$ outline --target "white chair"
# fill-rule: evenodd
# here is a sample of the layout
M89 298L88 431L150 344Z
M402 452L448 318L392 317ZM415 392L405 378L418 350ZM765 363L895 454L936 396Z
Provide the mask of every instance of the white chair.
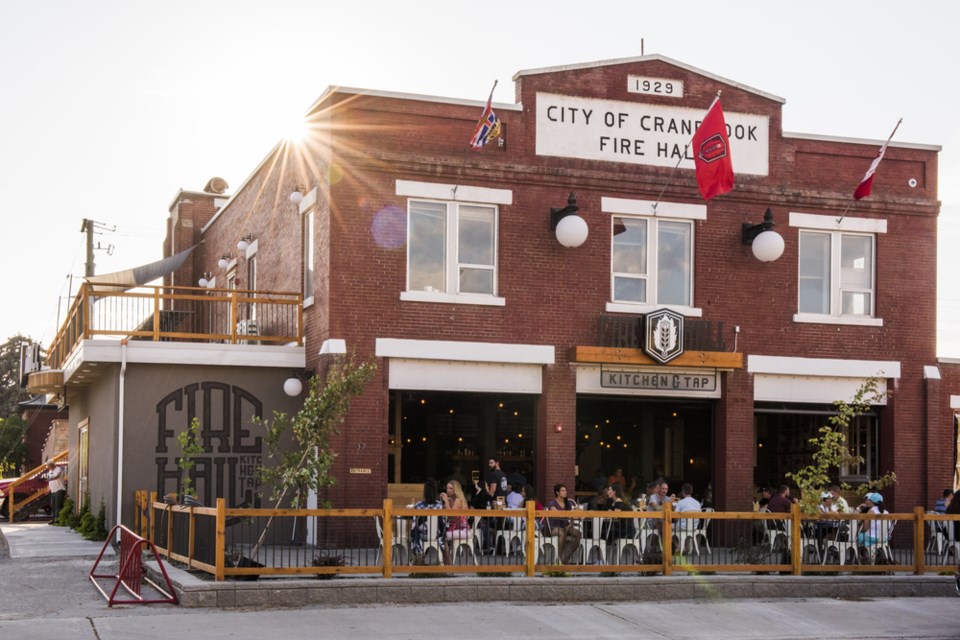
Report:
M624 557L629 549L631 555L636 555L635 564L642 564L644 550L641 536L642 530L642 526L633 526L633 532L630 536L614 538L612 542L615 552L614 556L616 564L625 564Z
M934 551L937 555L941 555L946 544L945 527L946 522L934 520L927 520L929 535L928 541L926 547L927 552ZM927 515L936 514L932 511L926 511Z
M501 519L503 523L502 527L497 529L493 547L495 552L500 548L500 543L504 543L504 555L508 556L512 553L514 548L517 548L519 553L523 553L524 539L524 531L520 524L525 520L521 517L506 517Z
M699 556L700 552L697 540L697 530L701 519L679 518L674 521L674 531L673 536L676 542L674 549L674 555L692 555L687 553L688 543L691 549L691 553Z
M470 554L475 565L479 564L478 560L480 547L478 543L477 536L480 518L475 517L467 530L467 537L461 538L454 538L447 541L451 548L450 552L451 564L457 564L461 552Z
M859 565L857 534L860 528L860 520L844 520L838 527L833 539L826 541L824 545L822 564L826 564L831 551L837 553L840 566L845 564L847 554L852 551L854 562ZM839 540L845 536L847 540Z
M801 562L805 561L808 554L812 557L812 562L818 563L822 563L822 558L820 550L820 545L816 533L815 525L811 521L801 525L801 540L800 544Z
M651 545L655 544L658 551L662 552L662 541L659 529L654 524L654 522L659 522L649 518L641 518L638 522L638 541L641 554L644 554Z
M695 541L702 544L705 548L708 555L712 554L708 538L708 530L711 519L705 518L701 518L698 526L695 531ZM714 512L714 508L704 508L702 512Z
M789 525L789 521L780 519L772 519L766 521L767 525L767 539L770 545L771 552L776 551L778 548L788 552L791 548L791 530Z
M394 519L394 529L392 535L392 550L393 564L406 564L409 554L409 532L408 525L399 521L403 520L399 517ZM379 544L375 558L375 564L379 564L383 555L384 549L383 528L382 521L380 516L375 516L375 523ZM403 560L399 560L402 556Z
M589 537L585 535L581 537L581 550L585 564L604 564L606 556L606 541L602 536L605 519L597 517L590 519L591 527L591 534ZM592 558L595 551L598 556L598 561L593 563Z
M535 564L557 564L559 560L557 549L557 535L550 536L546 535L541 528L541 523L538 519L535 534Z
M943 548L942 554L945 559L950 553L952 551L954 555L954 561L960 561L960 539L957 538L956 534L955 521L943 521L946 542Z
M889 543L892 536L896 521L894 520L882 520L879 524L879 537L872 550L872 563L877 565L877 559L882 557L885 564L894 564L894 560L892 550Z
M441 546L437 536L440 518L441 517L433 515L431 516L416 516L419 517L426 517L427 523L427 533L421 541L422 548L425 561L431 549L435 550L437 557L437 564L444 564ZM404 518L407 522L407 528L410 524L410 518ZM409 545L409 531L407 531L407 545Z

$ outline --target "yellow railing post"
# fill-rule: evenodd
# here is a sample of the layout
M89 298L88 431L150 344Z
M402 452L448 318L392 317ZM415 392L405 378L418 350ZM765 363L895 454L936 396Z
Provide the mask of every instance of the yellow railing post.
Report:
M662 527L663 535L662 543L663 549L663 575L666 576L672 575L673 561L672 557L673 553L672 542L672 504L666 501L663 506L663 523Z
M91 285L87 283L82 284L83 292L82 306L80 315L82 319L82 339L89 339L92 323L92 306L90 296L90 289Z
M169 561L173 543L173 505L167 505L167 521L166 544L167 559Z
M157 500L157 492L152 490L149 494L148 515L148 521L147 525L148 529L148 539L152 544L154 541L154 529L153 525L154 521L154 504Z
M193 568L195 542L195 519L194 506L189 507L188 530L187 565L189 569Z
M924 541L924 533L926 528L925 513L923 507L917 505L914 510L914 556L915 560L914 565L914 574L921 575L925 572Z
M800 504L795 502L791 506L791 518L790 522L792 543L791 546L791 557L792 571L793 575L801 575L801 563L802 557L801 550L801 529Z
M536 504L535 500L527 500L526 505L525 555L526 577L535 577L536 548L536 529L537 525L536 518Z
M393 506L392 499L388 498L384 500L383 507L382 533L383 537L383 578L392 578L392 560L393 538Z
M160 290L157 286L153 291L153 302L154 306L153 321L153 341L159 341L161 330L161 313L159 295Z
M215 535L215 581L223 581L225 578L225 533L226 527L225 498L217 498L216 506L217 512L216 516Z

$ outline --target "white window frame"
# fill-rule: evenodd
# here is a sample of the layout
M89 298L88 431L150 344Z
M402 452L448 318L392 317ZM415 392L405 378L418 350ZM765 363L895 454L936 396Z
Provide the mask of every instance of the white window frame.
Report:
M304 309L314 305L314 294L316 283L316 253L315 234L317 189L315 188L305 194L299 205L301 217L302 251L302 294L303 298L302 305Z
M706 220L706 206L668 202L661 202L656 204L652 201L601 197L601 211L611 214L610 225L610 300L606 305L606 311L635 314L648 313L658 309L667 308L690 317L702 317L702 309L692 306L695 295L695 263L696 229L694 220ZM647 268L645 277L647 284L647 302L618 301L613 299L615 278L621 275L613 270L613 237L614 218L625 218L644 219L647 223ZM659 244L659 225L661 221L673 223L687 223L690 227L690 245L689 304L683 305L657 303L658 292Z
M854 218L842 218L793 212L790 215L790 226L799 228L798 236L797 291L797 312L793 318L795 322L871 326L883 326L883 319L876 316L877 302L877 234L886 233L886 221L878 219ZM803 249L804 234L828 234L830 240L829 313L800 312L799 308L800 255ZM844 291L841 287L841 255L842 239L846 236L868 237L871 242L871 254L872 260L870 277L871 285L868 290L870 294L871 308L868 315L842 314L842 298Z
M398 180L396 184L397 196L407 196L407 220L408 238L406 259L409 266L409 227L410 205L412 201L432 202L446 205L447 220L445 238L445 292L435 291L415 291L409 289L409 267L407 270L405 288L400 294L401 301L409 301L498 306L505 306L505 298L498 295L499 281L499 227L500 205L512 205L512 191L500 189ZM459 211L459 205L492 207L494 216L493 279L493 294L459 293L456 289L459 285L459 260L457 255Z

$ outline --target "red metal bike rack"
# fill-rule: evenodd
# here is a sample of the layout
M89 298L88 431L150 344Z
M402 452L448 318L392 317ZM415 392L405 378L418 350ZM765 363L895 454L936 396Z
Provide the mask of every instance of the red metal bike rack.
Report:
M124 604L178 603L177 596L161 559L153 543L138 535L124 525L115 525L109 534L89 574L89 578L94 585L107 600L110 607L115 603ZM111 540L118 528L120 531L119 571L115 574L96 574L95 572ZM163 575L167 586L167 591L145 575L142 560L142 544L148 545ZM141 593L141 585L145 580L164 597L156 599L144 599ZM97 579L111 579L115 581L109 596L97 582ZM115 596L121 584L134 599L119 599Z

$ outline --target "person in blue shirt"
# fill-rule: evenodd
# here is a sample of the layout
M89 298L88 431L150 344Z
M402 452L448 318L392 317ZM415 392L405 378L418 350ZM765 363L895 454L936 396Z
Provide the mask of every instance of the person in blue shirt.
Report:
M933 511L938 514L945 514L953 496L953 491L950 489L943 489L942 497L936 500Z

